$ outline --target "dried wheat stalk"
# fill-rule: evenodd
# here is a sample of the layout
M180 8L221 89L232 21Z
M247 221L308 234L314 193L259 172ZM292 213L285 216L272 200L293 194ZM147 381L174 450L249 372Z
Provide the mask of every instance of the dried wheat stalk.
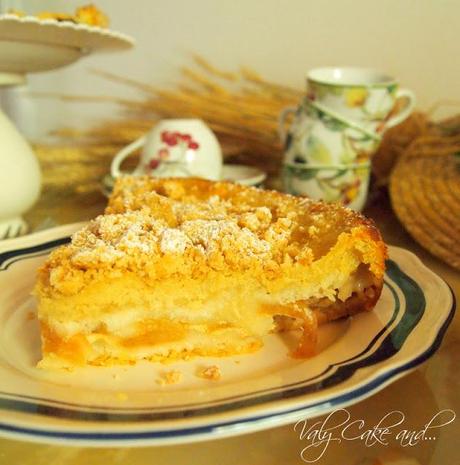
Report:
M277 173L282 157L282 149L278 134L278 115L284 107L298 104L303 92L269 82L250 69L243 68L237 73L223 71L212 65L199 55L193 55L194 67L182 67L180 81L174 88L162 88L103 71L92 71L105 78L135 88L141 92L143 100L131 100L112 97L105 97L58 95L61 99L79 101L104 102L108 101L117 103L122 109L121 118L107 121L87 131L81 132L67 129L56 131L58 135L74 139L84 137L92 144L111 145L115 151L143 134L161 118L190 117L203 119L216 134L223 147L225 157L232 161L260 166L272 173Z

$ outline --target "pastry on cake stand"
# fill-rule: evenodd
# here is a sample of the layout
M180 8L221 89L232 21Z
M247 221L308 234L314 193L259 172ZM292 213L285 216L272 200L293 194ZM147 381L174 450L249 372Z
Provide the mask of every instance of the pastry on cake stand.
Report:
M13 14L0 15L0 86L13 86L26 84L26 74L57 69L68 65L83 57L95 52L118 51L132 47L134 40L128 36L108 29L65 21L60 22L54 19L40 19L31 16L19 17ZM40 192L41 176L38 162L33 151L28 143L4 113L0 109L0 240L24 234L27 230L27 226L22 216L36 201Z

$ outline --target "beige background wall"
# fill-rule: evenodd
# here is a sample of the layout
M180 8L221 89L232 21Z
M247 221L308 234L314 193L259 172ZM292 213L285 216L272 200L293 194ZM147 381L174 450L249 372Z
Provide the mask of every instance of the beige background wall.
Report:
M110 106L71 104L41 99L30 99L27 91L55 91L76 94L106 94L123 95L127 92L124 87L106 82L88 71L95 67L160 84L173 81L181 64L187 61L189 51L197 51L219 67L234 70L241 64L250 66L269 79L302 88L306 71L315 66L340 64L370 66L384 70L397 76L402 84L413 89L418 96L419 106L425 109L439 99L460 99L460 0L189 0L96 0L97 5L109 14L113 27L130 34L137 39L137 47L130 52L90 57L66 69L30 77L28 88L14 91L7 99L21 125L30 136L39 137L61 124L90 124L101 117L113 115L114 108ZM0 2L3 8L11 5L31 11L50 9L69 11L86 1L51 1L26 0ZM456 111L451 106L446 112Z

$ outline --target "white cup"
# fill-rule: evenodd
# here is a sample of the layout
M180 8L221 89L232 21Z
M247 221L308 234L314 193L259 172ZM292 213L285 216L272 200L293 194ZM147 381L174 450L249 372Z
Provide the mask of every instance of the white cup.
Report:
M127 173L121 171L120 166L124 159L137 149L143 147L139 164L131 174L136 175L150 175L156 177L199 177L212 180L220 180L223 161L221 148L215 135L201 119L167 119L161 121L148 133L122 149L114 158L111 165L111 175L115 178Z

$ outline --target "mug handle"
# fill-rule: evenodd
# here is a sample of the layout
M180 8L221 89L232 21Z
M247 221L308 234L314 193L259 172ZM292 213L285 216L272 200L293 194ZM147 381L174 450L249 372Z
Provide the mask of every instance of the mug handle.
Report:
M392 127L397 125L403 121L411 114L414 109L416 104L416 100L415 95L411 90L407 89L398 89L396 95L396 100L400 99L404 99L407 101L406 105L399 113L392 117L387 121L385 125L385 129L388 129Z
M112 161L111 166L111 174L113 178L117 178L125 174L120 170L120 166L124 159L128 156L134 151L142 147L145 143L146 139L146 134L128 145L118 152Z
M278 131L280 138L282 144L284 145L286 140L287 134L287 132L285 128L286 117L291 113L296 113L297 109L296 107L285 107L280 113L278 120Z

